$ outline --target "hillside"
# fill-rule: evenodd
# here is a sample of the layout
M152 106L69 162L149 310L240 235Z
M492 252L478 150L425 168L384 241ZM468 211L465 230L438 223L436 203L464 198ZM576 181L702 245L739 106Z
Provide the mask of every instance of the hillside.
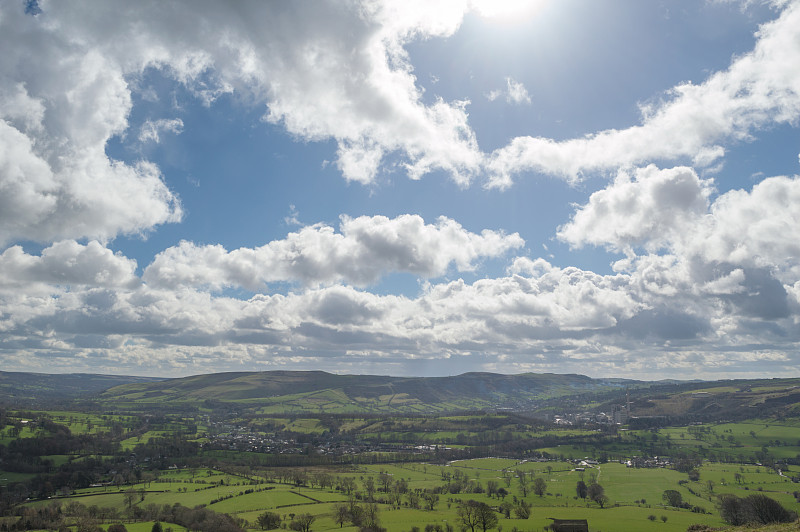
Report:
M531 408L538 402L556 397L618 389L636 382L610 379L593 379L579 375L536 374L504 375L488 373L469 373L448 377L398 377L363 375L339 375L322 372L273 371L269 372L248 372L201 375L158 382L125 384L106 391L100 396L101 400L121 406L143 406L153 402L180 404L198 404L212 402L236 403L273 411L354 412L433 412L474 409L515 408Z
M509 375L489 373L469 373L446 377L400 377L369 375L340 375L317 371L267 371L218 373L171 379L87 374L54 375L31 373L0 372L0 404L30 404L91 398L110 408L137 410L154 406L176 408L243 408L265 414L296 412L323 413L429 413L471 410L510 410L556 414L587 411L608 411L630 398L633 416L643 419L668 417L676 421L735 419L800 415L800 379L769 379L683 382L669 381L649 382L618 379L594 379L583 375L536 373Z
M770 379L736 380L678 384L653 387L647 390L632 390L632 414L639 417L660 416L690 416L701 421L725 419L743 419L761 417L795 417L800 415L800 378L775 378Z
M51 402L55 400L67 400L96 394L112 387L132 383L145 383L162 380L154 377L144 377L90 374L52 374L0 371L0 403L9 404L15 404L24 403L28 405L37 401Z

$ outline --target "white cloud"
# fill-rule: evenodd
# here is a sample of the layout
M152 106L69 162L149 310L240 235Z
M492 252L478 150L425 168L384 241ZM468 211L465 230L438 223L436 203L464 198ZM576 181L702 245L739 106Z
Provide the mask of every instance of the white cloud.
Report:
M635 181L623 172L607 189L593 194L586 205L579 208L571 221L560 229L559 237L578 247L587 244L607 247L627 254L613 266L629 276L629 290L633 297L651 310L634 318L631 332L623 325L623 333L651 330L656 336L686 338L710 331L717 335L704 339L711 345L736 338L739 342L756 344L773 335L788 335L798 311L793 289L800 277L797 258L800 254L800 247L795 236L800 230L800 178L775 177L764 179L750 191L732 190L709 202L711 181L699 179L692 170L685 168L661 170L651 166L637 171Z
M150 142L159 143L161 133L166 132L170 132L178 135L182 132L184 125L182 119L176 118L174 119L159 119L155 121L147 120L141 127L139 135L139 141L143 143Z
M579 179L582 173L633 165L655 159L693 158L696 164L710 165L725 152L718 143L731 140L747 141L755 129L772 124L796 121L800 115L800 70L786 66L800 64L800 41L796 30L800 25L800 3L794 1L786 7L778 19L763 25L758 32L754 51L735 58L727 70L715 74L699 85L684 83L671 90L663 102L642 107L642 124L625 129L612 129L565 141L533 137L516 137L507 146L492 152L486 167L492 175L487 186L503 188L510 186L514 174L529 170L563 176L571 180Z
M284 294L259 294L246 301L225 297L184 285L131 284L124 286L75 285L68 291L53 285L49 292L22 291L11 285L0 285L0 354L25 354L15 367L31 367L46 356L93 357L96 367L137 368L158 367L163 374L234 369L240 364L296 368L312 363L331 369L361 368L373 357L380 357L383 368L394 367L401 372L416 360L437 368L440 361L457 359L460 368L502 371L571 371L636 376L657 370L663 375L681 376L687 357L701 358L709 371L766 372L761 358L736 355L736 345L753 345L755 350L779 354L774 371L798 363L791 347L798 339L790 315L768 313L775 296L781 296L768 276L753 269L739 268L702 283L691 284L691 265L668 256L644 255L633 272L604 276L574 268L559 268L541 259L517 258L507 276L468 283L460 280L431 284L415 298L374 294L348 286L335 285ZM57 277L57 273L35 273L37 278ZM767 319L771 327L753 327ZM798 311L796 297L792 296L793 313ZM92 275L77 276L91 282Z
M599 331L633 315L639 306L624 292L625 276L605 277L571 268L563 270L542 262L539 274L529 276L515 275L468 284L460 280L431 286L415 300L400 296L373 294L344 286L333 286L284 295L257 295L246 302L179 287L159 288L144 284L132 289L76 288L68 292L54 291L53 296L21 297L12 290L0 291L0 315L10 317L4 324L0 350L27 349L34 353L53 349L74 354L86 351L81 345L91 342L93 335L113 340L114 346L92 347L90 352L103 353L102 357L124 357L131 346L141 346L158 351L172 350L171 358L186 354L182 347L214 346L217 365L240 351L239 345L302 353L305 349L320 351L363 350L392 353L397 357L419 356L438 359L444 353L464 353L485 350L521 353L542 341L571 341L589 331ZM150 354L141 362L151 363Z
M687 234L682 243L685 254L698 255L708 261L726 262L750 267L774 269L777 275L788 274L793 282L800 277L800 242L796 237L800 232L800 177L769 177L755 185L751 191L733 190L722 195L711 205L710 214L692 233Z
M0 254L0 269L3 273L0 285L10 286L26 286L32 283L45 283L64 286L77 285L84 285L108 287L129 287L138 285L139 281L135 274L136 261L114 253L97 242L92 241L85 245L72 241L63 241L54 244L42 251L40 256L29 255L19 246L12 246Z
M19 152L24 160L7 163L25 169L25 180L48 186L37 190L41 210L60 197L71 203L72 168L91 173L92 185L104 191L81 208L87 214L122 207L132 199L119 197L106 181L105 173L125 174L125 190L142 195L135 203L149 214L126 213L119 224L88 231L86 224L76 224L83 232L47 234L64 220L43 220L36 232L12 236L21 238L110 237L117 233L136 233L180 218L180 205L162 181L107 159L103 150L107 140L126 131L136 76L153 67L183 83L209 106L220 94L235 91L255 105L266 105L265 120L282 125L292 134L310 141L333 139L337 144L337 166L347 180L373 183L389 154L399 154L409 176L415 179L441 169L464 187L480 175L489 173L488 186L509 187L515 174L529 169L578 179L583 172L636 164L654 158L692 157L696 164L711 165L725 153L719 143L728 139L747 140L755 128L798 119L800 84L797 71L784 65L800 63L800 46L793 32L800 23L800 4L789 4L777 20L762 26L754 51L734 59L729 69L714 75L700 85L684 84L673 89L662 103L642 107L642 124L625 129L603 131L581 138L563 141L521 136L491 154L482 154L466 113L467 101L436 101L426 106L404 45L413 40L447 37L458 31L469 2L413 3L374 2L353 4L317 3L313 6L258 3L231 7L213 3L172 3L169 9L150 3L109 2L100 7L42 1L42 14L24 15L22 3L3 8L1 40L7 44L0 71L7 73L0 81L0 119L27 139L29 147ZM530 104L526 87L509 77L503 93L509 103ZM144 125L142 140L156 140L160 131L179 131L177 122L160 119ZM33 156L53 174L52 178L30 175ZM13 229L10 221L0 222L0 228ZM29 52L40 59L28 62ZM260 21L255 27L242 21Z
M645 168L637 169L633 177L626 171L620 171L612 185L591 195L588 204L579 208L569 223L559 228L558 237L578 248L586 244L607 246L613 250L624 251L634 247L644 247L653 251L673 243L677 238L693 228L707 212L709 197L713 189L713 181L700 179L692 169L683 167L661 170L652 165Z
M799 178L768 177L748 191L738 190L713 198L713 182L688 168L630 168L650 158L688 158L706 169L724 157L724 141L747 141L760 127L797 120L800 109L800 65L800 3L787 4L777 21L762 26L755 49L699 85L681 84L657 104L642 107L642 124L564 141L524 136L488 156L480 151L467 116L468 101L424 101L404 45L413 40L450 36L459 28L466 3L377 3L252 4L111 2L91 5L43 2L41 15L24 16L22 3L0 5L0 241L27 239L54 243L35 256L14 245L0 254L0 353L22 365L59 356L94 357L116 371L124 367L231 369L232 363L302 364L313 350L315 363L357 364L373 356L401 362L459 357L496 361L495 370L577 370L603 373L680 371L691 359L731 372L758 369L763 358L796 372L797 316L800 311ZM120 234L141 233L181 217L181 205L151 161L131 165L109 159L105 150L110 139L128 133L133 90L149 101L158 96L149 88L138 88L137 79L151 67L183 84L208 106L222 94L236 91L241 101L265 108L265 118L303 140L335 140L339 169L348 180L372 184L391 154L414 180L441 169L464 187L485 169L492 172L491 186L508 186L514 174L529 168L578 180L582 172L626 167L606 189L594 194L557 233L572 246L595 245L626 253L611 276L519 257L504 276L469 283L457 280L426 284L417 298L373 294L361 289L393 271L433 279L478 268L481 260L502 256L525 245L520 235L494 231L472 232L447 217L428 225L418 216L342 218L339 230L324 224L307 226L262 247L233 250L184 242L159 254L138 280L135 261L114 253L95 240L82 244L73 239L109 240ZM261 293L245 301L212 292L238 286L261 292L272 282L296 283L296 293ZM181 131L178 119L155 118L139 132L141 142L158 141L160 133ZM505 90L489 94L516 104L531 103L525 87L508 77ZM739 345L753 346L762 358L735 352ZM286 223L297 222L292 209Z
M777 276L793 283L800 275L797 259L800 255L800 244L795 237L800 229L800 177L773 177L764 179L750 190L731 190L709 202L714 183L709 179L700 179L693 170L683 167L661 170L652 165L636 171L634 180L627 172L621 172L607 188L592 194L587 204L578 208L572 219L559 229L558 237L576 247L587 245L603 246L633 256L638 248L653 252L666 249L680 260L695 261L718 268L721 263L757 269L768 268ZM630 264L620 261L619 269L629 269Z
M452 220L442 217L434 225L426 224L420 216L405 215L392 219L381 216L350 218L343 215L338 233L328 225L307 226L283 239L258 248L243 248L228 252L221 246L200 246L187 242L161 252L145 270L144 279L150 284L161 286L206 286L214 290L227 286L240 286L258 291L263 290L265 283L287 281L310 285L344 282L362 286L370 284L389 272L407 272L425 277L436 277L444 275L452 263L459 271L472 270L475 260L502 255L525 244L519 235L485 230L478 234L469 232Z
M519 104L531 104L531 99L527 90L523 84L512 79L511 77L506 78L507 88L507 92L506 99L508 103Z
M284 225L295 225L299 226L303 224L299 220L299 213L295 205L291 203L289 213L284 219Z
M560 230L559 237L575 245L605 245L617 250L627 250L639 244L652 251L662 247L685 259L696 259L708 264L730 264L748 268L767 268L780 278L793 282L800 277L797 259L800 255L800 244L795 237L800 229L800 177L770 177L753 186L752 190L730 190L708 204L711 181L698 179L695 173L685 168L658 170L652 167L637 171L637 181L631 182L624 174L605 190L593 194L588 204L578 210L572 220Z
M211 2L164 5L156 3L109 2L97 7L41 1L41 12L35 17L24 13L24 2L0 7L0 45L6 52L0 60L0 135L5 149L0 154L0 184L6 204L18 206L0 213L0 242L27 239L46 241L81 237L109 239L120 233L138 233L181 218L180 203L161 179L158 169L145 161L133 167L108 158L104 149L110 138L126 133L136 78L152 67L184 84L209 106L220 94L238 90L243 100L266 106L265 120L281 124L292 134L308 140L335 139L338 144L338 166L346 178L368 184L375 178L385 154L400 152L410 175L415 178L441 168L465 186L480 169L481 155L462 102L439 102L425 106L403 46L408 40L450 35L460 26L466 4L358 4L316 3L312 6L259 3L232 7ZM155 119L143 125L140 141L157 141L163 131L180 132L179 120ZM143 95L151 99L150 88L142 88Z
M523 84L514 80L510 77L506 77L506 89L502 90L496 89L489 92L486 96L489 101L494 101L503 96L508 104L515 104L519 105L524 104L531 104L531 99L529 93Z
M23 13L24 2L0 6L0 45L6 51L0 59L0 196L0 244L20 239L47 241L84 237L108 240L120 233L141 233L159 224L180 219L181 211L177 199L163 182L157 168L146 162L131 166L109 159L105 153L106 141L125 130L131 105L130 93L118 62L95 49L84 46L63 32L63 27L43 14L34 17Z

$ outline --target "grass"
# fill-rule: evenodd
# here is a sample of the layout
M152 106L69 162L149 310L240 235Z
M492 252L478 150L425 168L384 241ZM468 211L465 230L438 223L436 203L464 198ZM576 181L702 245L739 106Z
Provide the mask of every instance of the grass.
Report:
M484 458L456 462L443 466L429 464L377 465L364 466L355 471L331 470L335 476L353 478L361 490L367 477L372 477L379 487L378 476L382 471L395 479L407 479L410 489L428 489L443 485L442 472L464 471L484 486L488 480L494 479L509 491L506 502L523 496L516 477L507 488L502 478L502 469L533 472L547 481L547 492L542 498L531 493L525 499L533 505L533 516L527 520L500 518L503 530L540 530L551 522L548 517L587 519L592 531L639 532L684 531L691 524L723 525L714 508L713 499L720 493L733 493L740 497L760 491L792 509L799 509L792 494L795 485L767 468L716 463L704 464L700 469L700 481L686 483L687 475L668 469L632 469L618 463L607 463L583 472L573 471L572 464L561 462L520 462L508 459ZM281 484L253 485L239 477L204 468L195 470L174 470L163 472L158 482L152 482L144 501L136 500L135 505L178 503L190 507L205 505L213 511L235 515L252 523L265 511L273 511L289 519L290 514L309 513L317 517L312 528L316 531L340 530L333 520L334 503L346 501L347 496L338 491ZM391 532L409 530L413 525L423 529L427 523L455 523L458 502L474 499L497 507L501 501L484 493L454 494L444 493L434 511L407 508L393 509L384 503L380 505L380 523ZM125 508L124 490L96 488L84 491L75 500L87 506ZM588 483L593 475L604 488L610 501L605 509L576 497L575 485L582 478ZM689 504L703 507L713 513L705 514L665 507L661 496L665 489L677 489ZM216 485L209 489L202 489L221 479L232 485ZM732 480L737 472L744 476L744 482L736 483ZM246 489L261 489L272 488L244 495ZM707 480L713 481L713 491L708 491ZM31 503L35 505L50 504L50 500ZM211 500L231 496L212 505ZM649 515L656 515L655 522L648 519ZM62 504L71 499L57 498ZM660 520L661 515L668 517L666 523Z
M478 458L480 459L463 460L451 463L452 466L474 469L485 470L500 471L517 465L519 461L514 459L498 458Z
M0 470L0 486L8 486L8 485L20 482L25 482L31 479L37 475L34 474L26 473L8 472Z
M686 474L667 469L631 469L613 461L587 470L581 475L570 462L540 462L500 458L478 458L441 465L417 463L362 465L356 469L326 469L336 477L352 477L362 491L364 481L371 476L379 488L378 476L383 472L395 479L405 479L412 491L441 487L445 482L443 473L463 473L483 487L492 479L509 492L506 502L523 496L516 477L507 487L502 473L524 471L545 479L548 488L543 498L529 493L526 498L533 506L533 516L529 520L501 519L502 529L541 530L550 517L588 519L592 531L684 531L693 522L721 526L714 504L718 494L731 493L741 497L760 492L796 511L800 508L792 493L800 487L766 467L705 461L700 468L700 481L690 482ZM751 420L747 422L711 424L694 427L678 427L649 431L621 431L617 436L576 428L540 428L533 424L510 424L507 417L494 418L493 431L511 433L516 438L551 436L567 443L538 450L574 458L597 457L602 450L628 457L646 452L651 447L668 448L676 454L689 450L740 456L752 461L765 446L772 456L796 457L800 452L800 421ZM252 523L265 509L284 515L310 513L317 517L312 530L340 530L332 518L334 504L348 498L339 491L282 484L253 484L249 479L213 469L200 468L162 471L159 479L149 485L143 502L136 498L135 505L164 504L205 505L211 510L244 518ZM453 440L482 434L483 416L455 415L439 417L346 418L341 426L341 432L352 432L356 439L380 435L383 442L398 439L421 441ZM430 523L455 522L457 502L475 499L497 507L501 501L484 493L444 494L434 511L381 506L381 523L392 532ZM288 430L312 435L322 433L327 427L311 414L261 416L252 421L255 430ZM48 412L53 421L67 425L73 433L107 431L113 421L125 422L128 418L62 412ZM82 504L125 509L125 488L98 488L81 490L74 499ZM593 473L605 489L610 502L605 509L576 498L575 485L582 478L588 483ZM705 508L711 515L663 507L662 495L665 489L676 489L688 504ZM124 449L165 434L188 420L182 419L171 423L163 423L141 435L123 440ZM205 451L204 457L246 457L250 464L268 456L234 451ZM330 391L311 395L321 410L330 408L343 398ZM376 405L408 407L404 397L389 395L369 399ZM26 480L32 475L0 472L0 486ZM48 455L56 467L72 459L65 455ZM61 497L46 501L35 501L33 506L71 500ZM293 399L304 405L310 394L299 394ZM800 475L800 466L791 466L786 475ZM229 421L231 426L250 422L244 417ZM25 427L19 437L36 436ZM272 489L244 494L249 489L259 490L269 485ZM9 439L4 431L0 443Z

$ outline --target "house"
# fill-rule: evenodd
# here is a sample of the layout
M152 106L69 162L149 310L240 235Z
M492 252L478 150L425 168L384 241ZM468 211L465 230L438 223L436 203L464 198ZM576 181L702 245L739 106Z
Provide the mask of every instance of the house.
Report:
M588 532L589 530L587 520L571 519L563 519L547 518L553 521L549 528L555 532Z

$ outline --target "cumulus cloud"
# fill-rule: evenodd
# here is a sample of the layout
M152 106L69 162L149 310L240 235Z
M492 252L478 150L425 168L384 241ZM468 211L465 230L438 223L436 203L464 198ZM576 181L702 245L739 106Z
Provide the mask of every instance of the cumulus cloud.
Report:
M7 4L0 8L0 45L6 52L0 60L0 216L0 243L23 239L46 241L83 237L107 240L119 234L140 233L181 218L180 202L164 183L158 168L146 161L131 165L109 159L104 150L110 138L126 133L137 78L151 67L180 82L209 106L221 94L238 91L244 101L265 106L265 120L281 124L292 134L308 140L334 139L338 145L338 167L348 179L368 184L374 179L386 154L400 152L410 176L417 178L435 169L443 169L464 186L479 172L481 157L462 102L438 101L426 107L403 45L409 40L451 35L461 24L466 4L421 4L416 6L375 3L357 4L318 3L312 5L247 4L233 8L211 2L179 4L113 2L93 7L42 1L38 13L26 13L24 2ZM157 142L164 132L180 133L182 125L179 118L147 121L138 135L141 142ZM258 20L257 27L243 23Z
M40 256L29 255L19 246L12 246L0 254L0 269L3 273L0 285L26 285L30 283L47 283L57 285L84 285L114 287L128 287L137 285L139 281L135 275L136 261L114 253L96 241L92 241L85 245L72 241L63 241L54 244L43 250Z
M696 285L668 282L672 292L658 291L660 276L683 278L687 266L665 256L645 255L652 268L603 276L573 267L559 268L542 259L517 258L505 276L467 283L463 279L430 284L416 297L374 294L351 286L331 285L282 294L258 294L247 300L217 295L191 285L165 286L148 283L101 287L89 284L64 290L54 285L49 292L23 293L11 286L0 286L0 354L27 353L29 365L58 353L69 357L93 356L94 363L136 368L140 363L174 373L184 367L207 371L229 369L238 364L265 364L295 368L305 363L331 369L357 368L376 357L402 371L403 363L460 357L459 367L500 371L587 371L633 375L658 367L662 373L679 376L687 357L700 357L710 372L754 368L761 360L737 354L738 345L762 346L755 349L785 354L775 361L776 369L798 363L785 348L798 340L790 312L797 312L797 303L766 270L734 268L716 278L718 282ZM766 320L773 324L767 328L754 326ZM774 305L783 296L784 306Z
M797 317L800 313L799 218L800 178L768 177L750 189L715 195L714 183L689 167L632 169L643 160L682 158L704 168L725 156L724 141L747 141L758 128L797 120L800 110L800 73L787 65L800 64L800 3L787 3L777 20L761 27L754 50L699 85L681 84L656 103L642 106L641 124L569 140L521 137L489 155L482 153L468 119L468 101L424 100L405 47L411 41L452 35L461 24L468 3L393 2L224 5L212 2L110 2L88 5L42 1L39 14L25 13L23 2L0 5L0 130L0 245L25 240L53 243L36 256L15 245L0 253L0 353L20 366L78 357L100 361L115 372L127 367L226 369L238 363L298 366L307 359L360 369L372 357L398 362L458 357L475 361L470 369L623 372L681 371L685 364L704 363L711 371L755 367L762 360L796 371ZM158 142L164 132L180 133L181 120L155 117L136 132L128 131L134 91L148 101L159 96L136 82L151 68L181 84L209 106L222 94L236 92L241 101L264 109L264 119L307 141L333 140L337 147L336 166L347 180L372 184L389 157L413 179L441 170L464 187L486 171L492 176L488 186L507 187L515 174L529 169L576 179L589 170L614 170L617 176L607 188L592 195L558 231L557 237L574 247L599 246L625 254L610 276L518 256L506 274L469 283L458 279L427 282L418 296L380 295L362 289L392 272L405 272L431 280L478 268L481 262L523 248L521 236L488 230L475 234L448 217L427 224L418 215L343 217L339 226L309 225L261 247L235 249L184 242L161 252L138 279L135 262L106 248L103 243L120 234L144 233L181 217L181 204L152 162L123 163L107 157L108 141L127 133L143 142ZM517 105L531 103L526 87L510 78L495 96ZM258 293L246 301L214 292L240 286ZM272 293L264 286L278 281L296 284L297 292ZM294 208L285 223L298 223Z
M604 190L594 193L586 204L578 208L571 221L559 229L558 237L574 246L595 245L626 253L626 257L615 263L614 268L628 279L628 289L647 310L616 327L625 336L650 330L654 338L667 337L674 332L673 340L685 340L697 336L712 345L735 338L746 343L757 343L765 338L793 337L791 333L798 311L795 287L800 276L797 260L800 250L795 236L800 229L800 215L796 208L800 192L800 178L778 177L766 178L749 190L731 190L711 200L712 181L699 178L693 170L682 167L663 170L650 166L631 174L622 173Z
M710 216L681 242L685 249L684 253L702 256L709 261L727 262L760 268L774 268L779 272L791 272L790 277L796 279L800 276L798 261L800 254L800 243L795 237L800 229L800 177L769 177L754 186L751 191L732 190L720 196L711 206Z
M178 81L210 106L219 95L236 91L246 101L265 106L265 120L284 126L289 133L310 141L333 139L337 145L337 167L347 180L373 183L389 154L397 154L411 179L442 169L463 187L488 172L488 186L509 187L514 174L530 169L575 179L583 172L629 165L653 158L692 157L696 164L710 165L725 153L719 142L728 139L746 140L756 127L795 120L800 109L800 77L784 65L800 63L800 44L793 31L800 23L799 4L788 5L777 20L761 27L755 50L734 60L728 70L716 74L700 85L682 84L666 95L663 102L642 106L642 123L627 129L609 130L566 141L521 136L489 155L481 152L465 111L469 102L436 100L425 105L405 45L411 41L452 36L473 4L466 2L390 2L290 4L256 3L232 7L211 2L163 5L149 2L111 2L92 7L43 1L38 15L25 14L23 3L4 6L0 20L5 53L0 66L0 118L4 143L18 147L0 160L0 186L34 206L38 224L15 225L10 218L0 220L8 238L56 239L80 237L109 238L116 234L140 232L180 218L180 204L152 166L128 166L108 159L103 150L109 138L126 132L136 78L151 67ZM157 141L164 131L179 132L177 118L148 121L139 134L142 141ZM523 85L509 77L502 94L509 103L530 104L530 96ZM65 224L73 229L70 235L62 230L66 206L78 199L85 203L76 211L94 223ZM90 199L75 195L85 180L98 194ZM114 210L117 224L100 224ZM257 27L242 22L259 20ZM138 207L123 213L126 205Z
M720 265L735 265L723 275L731 275L737 268L769 269L779 278L792 283L800 277L800 269L797 265L800 247L795 236L800 229L800 214L796 207L800 201L800 177L767 177L750 190L732 190L718 196L712 203L709 199L713 185L712 181L700 179L693 170L682 167L663 170L650 166L635 172L635 178L624 172L607 188L593 194L586 205L579 207L572 219L558 230L558 237L574 246L593 245L604 246L633 255L637 246L648 251L667 250L680 260L697 261L720 270ZM628 269L629 263L625 260L618 263L620 269Z
M798 276L797 258L800 254L800 244L794 236L800 229L800 213L796 207L800 201L800 177L769 177L753 186L752 191L732 190L718 196L712 203L709 198L713 190L713 180L700 178L691 168L679 167L663 170L651 165L633 173L621 172L608 187L591 195L587 204L579 207L570 221L559 229L558 237L576 247L587 245L606 246L616 251L632 252L637 247L653 252L663 248L683 258L697 258L709 264L733 264L751 268L773 268L777 273L784 272L791 278Z
M229 286L240 286L255 290L262 290L265 283L284 281L298 282L304 285L326 284L344 282L362 286L370 284L389 272L406 272L426 277L444 276L451 264L460 271L471 270L476 260L501 255L525 244L518 234L506 235L501 232L485 230L478 234L467 231L455 221L442 217L434 224L426 224L420 216L404 215L393 219L381 216L353 218L342 216L339 234L332 227L321 224L306 227L279 240L258 248L243 248L228 252L221 246L200 246L187 242L161 252L145 270L144 279L149 284L161 286L206 286L214 290Z
M587 245L603 245L617 251L624 251L634 247L645 247L652 251L668 245L700 223L701 218L707 213L709 197L713 189L713 181L700 179L692 168L682 167L663 170L651 165L633 172L621 171L610 186L592 194L587 204L579 208L569 223L559 228L558 237L576 247Z
M43 14L35 16L24 13L24 2L0 6L0 44L6 51L0 60L0 244L20 239L49 242L62 239L85 237L108 240L120 233L140 233L160 224L180 219L181 211L179 201L165 185L157 168L146 161L132 166L111 160L105 154L106 141L125 130L131 105L130 95L119 63L93 48L82 47Z
M510 353L528 350L531 344L540 341L572 341L612 326L634 315L639 306L624 289L625 276L602 276L572 268L562 270L540 260L535 274L515 274L468 284L461 280L431 285L416 298L375 294L345 286L328 286L285 295L259 294L246 301L219 296L188 288L163 288L144 284L125 289L85 287L33 299L15 296L13 291L0 291L4 334L0 342L0 351L23 347L35 352L56 347L65 352L109 351L108 356L125 356L126 348L83 347L97 334L127 346L148 346L154 350L180 350L185 347L214 347L218 353L238 353L240 345L288 351L308 349L321 351L366 349L375 352L389 352L411 356L437 357L444 353L466 353L499 347Z
M794 2L787 5L778 19L763 25L758 32L756 45L753 51L735 58L727 70L714 74L701 84L684 83L667 92L663 101L642 106L642 123L626 129L606 130L579 138L562 141L538 137L517 137L506 146L495 151L489 157L487 168L492 175L487 186L503 188L511 185L514 174L528 170L563 176L572 180L579 179L582 173L638 164L648 160L691 157L695 164L709 165L725 153L718 143L731 140L747 141L755 129L771 124L796 121L800 113L800 71L785 66L800 63L800 41L796 29L800 24L800 3Z

